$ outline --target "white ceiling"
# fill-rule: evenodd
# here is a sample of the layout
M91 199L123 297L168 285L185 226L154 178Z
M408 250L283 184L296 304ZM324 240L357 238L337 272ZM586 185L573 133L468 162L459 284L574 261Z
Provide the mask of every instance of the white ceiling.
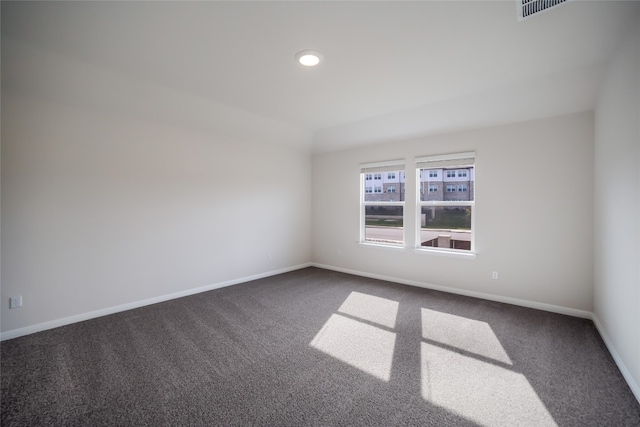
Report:
M322 151L401 137L455 130L592 109L603 64L626 30L639 23L639 2L573 1L522 22L516 22L516 0L506 1L324 2L57 2L2 4L2 35L75 59L313 131L315 150ZM303 49L317 49L324 55L324 62L316 69L306 69L294 62L294 54Z

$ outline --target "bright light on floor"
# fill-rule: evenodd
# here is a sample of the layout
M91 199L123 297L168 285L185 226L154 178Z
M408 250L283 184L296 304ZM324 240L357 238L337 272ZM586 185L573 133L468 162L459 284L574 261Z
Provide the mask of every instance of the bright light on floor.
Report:
M396 334L392 332L337 314L333 314L314 338L309 345L345 363L384 381L389 382L395 345Z
M343 303L338 310L338 312L387 327L393 329L395 326L399 303L395 301L357 292L352 292L349 296Z
M424 399L431 403L444 408L481 425L492 426L553 426L557 425L532 387L523 375L500 366L457 353L457 352L422 342L421 347L421 392Z
M512 366L512 362L488 323L437 311L422 308L422 335L424 339L428 340L501 362Z

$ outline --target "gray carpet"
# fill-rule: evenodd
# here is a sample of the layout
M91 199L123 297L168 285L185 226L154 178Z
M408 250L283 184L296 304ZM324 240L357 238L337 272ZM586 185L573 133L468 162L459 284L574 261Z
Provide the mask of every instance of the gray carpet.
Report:
M306 269L87 321L7 341L1 343L1 420L3 426L68 425L139 425L302 426L485 425L640 426L640 407L615 365L591 321L508 305L374 280L313 268Z

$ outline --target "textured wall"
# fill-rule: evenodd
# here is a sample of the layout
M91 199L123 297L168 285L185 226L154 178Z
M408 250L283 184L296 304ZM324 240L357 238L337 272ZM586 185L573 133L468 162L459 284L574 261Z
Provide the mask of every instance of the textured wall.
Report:
M2 141L2 332L13 330L231 280L275 271L310 261L310 160L308 135L287 125L270 122L240 111L209 104L171 90L121 76L91 66L3 39L3 59ZM8 310L9 296L23 295L24 307Z
M313 259L318 263L410 281L490 294L588 311L592 310L592 239L593 113L587 112L572 115L408 141L402 141L339 152L313 155ZM446 257L414 252L415 199L409 196L415 191L415 173L412 162L415 157L476 150L476 181L475 230L477 257L472 260ZM407 250L393 250L358 245L359 233L359 163L405 158L407 162L407 195L405 223ZM491 271L499 271L499 280L491 280Z
M595 271L594 311L615 350L633 378L626 376L636 395L640 399L640 168L640 35L637 27L614 54L608 68L601 88L596 111L595 156Z

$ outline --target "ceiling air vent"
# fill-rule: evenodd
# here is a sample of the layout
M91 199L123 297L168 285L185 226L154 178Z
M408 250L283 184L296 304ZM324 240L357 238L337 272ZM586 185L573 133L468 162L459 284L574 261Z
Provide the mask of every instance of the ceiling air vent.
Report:
M518 16L518 20L520 21L537 14L550 9L572 0L516 0L517 6Z

